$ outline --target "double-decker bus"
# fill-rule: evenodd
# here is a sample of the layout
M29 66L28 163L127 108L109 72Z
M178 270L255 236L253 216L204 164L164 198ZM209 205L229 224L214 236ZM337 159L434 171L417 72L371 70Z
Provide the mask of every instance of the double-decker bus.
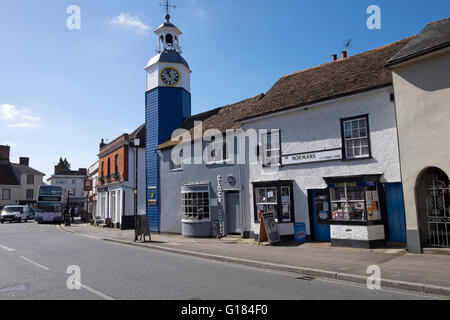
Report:
M62 209L63 199L63 190L61 186L41 185L38 190L37 207L35 219L39 224L47 222L60 223L62 222L62 215L63 207Z

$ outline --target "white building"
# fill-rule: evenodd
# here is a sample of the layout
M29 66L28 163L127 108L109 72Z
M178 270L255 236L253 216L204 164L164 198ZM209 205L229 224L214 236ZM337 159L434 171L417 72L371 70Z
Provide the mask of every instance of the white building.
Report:
M67 170L59 166L55 166L55 173L51 177L47 179L48 184L57 186L61 186L63 189L63 204L77 209L81 214L81 212L85 206L85 201L84 182L87 177L87 171L85 168L81 168L77 171Z
M97 160L94 164L89 167L87 173L87 177L88 181L86 182L90 185L86 187L92 188L91 189L91 190L85 192L85 195L87 203L87 211L89 215L94 219L97 215L97 207L98 195L97 193L98 179L99 161Z
M175 142L169 141L161 145L160 169L162 190L161 216L162 226L175 232L181 229L185 236L200 237L214 234L215 220L223 220L225 232L257 237L260 231L260 221L262 213L273 213L282 239L291 240L298 234L306 235L309 240L330 241L337 246L375 247L389 241L404 242L404 215L392 74L384 65L410 40L406 39L350 57L343 51L342 59L284 76L264 95L189 118L181 127L192 134L195 121L203 121L203 133L212 128L224 133L229 129L241 128L245 133L256 132L259 146L250 144L246 148L249 155L258 150L259 162L240 166L221 159L222 164L207 165L203 164L172 167L170 154ZM218 212L222 212L225 216L220 219Z

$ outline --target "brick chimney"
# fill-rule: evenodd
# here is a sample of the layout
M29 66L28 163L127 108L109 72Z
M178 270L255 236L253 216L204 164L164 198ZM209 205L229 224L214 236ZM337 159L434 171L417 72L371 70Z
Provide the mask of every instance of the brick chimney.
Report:
M101 139L100 148L100 150L104 148L106 145L104 142L104 139Z
M332 61L334 62L338 60L337 55L338 54L333 54L332 57Z
M60 165L56 165L55 168L55 175L56 175L62 172L66 172L67 171L64 167Z
M10 146L5 146L1 145L0 148L0 163L9 163L10 161Z
M27 157L20 157L19 160L20 165L22 165L29 166L29 158Z
M348 56L348 52L346 51L342 51L341 56L341 58L342 60L347 58Z

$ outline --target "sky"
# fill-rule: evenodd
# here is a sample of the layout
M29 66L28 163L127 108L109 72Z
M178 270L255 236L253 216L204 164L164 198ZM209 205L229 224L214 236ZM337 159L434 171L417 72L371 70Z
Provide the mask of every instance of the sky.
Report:
M51 176L59 157L67 158L74 169L87 168L97 160L100 140L111 141L125 132L129 133L145 122L145 65L155 53L157 39L153 32L164 20L164 10L159 5L163 0L13 0L0 0L0 144L11 145L11 161L18 162L19 157L30 157L30 166ZM445 18L450 16L450 0L348 0L344 1L300 0L174 0L176 8L171 10L171 20L183 33L180 39L184 57L193 71L191 78L192 110L194 114L242 100L267 91L283 75L331 61L332 54L340 54L348 40L352 39L348 52L352 55L390 43L418 33L427 23ZM377 5L381 11L381 29L368 30L366 22L370 15L366 9L371 5ZM69 29L66 24L70 16L66 11L71 4L80 7L80 29Z

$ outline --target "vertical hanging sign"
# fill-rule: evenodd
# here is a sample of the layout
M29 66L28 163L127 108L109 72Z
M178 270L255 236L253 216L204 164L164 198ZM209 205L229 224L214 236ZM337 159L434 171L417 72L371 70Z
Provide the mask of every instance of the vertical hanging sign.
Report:
M223 193L222 182L222 176L218 174L217 179L217 189L218 209L218 219L219 223L218 230L218 238L220 238L224 237L224 224L223 220L224 216Z

